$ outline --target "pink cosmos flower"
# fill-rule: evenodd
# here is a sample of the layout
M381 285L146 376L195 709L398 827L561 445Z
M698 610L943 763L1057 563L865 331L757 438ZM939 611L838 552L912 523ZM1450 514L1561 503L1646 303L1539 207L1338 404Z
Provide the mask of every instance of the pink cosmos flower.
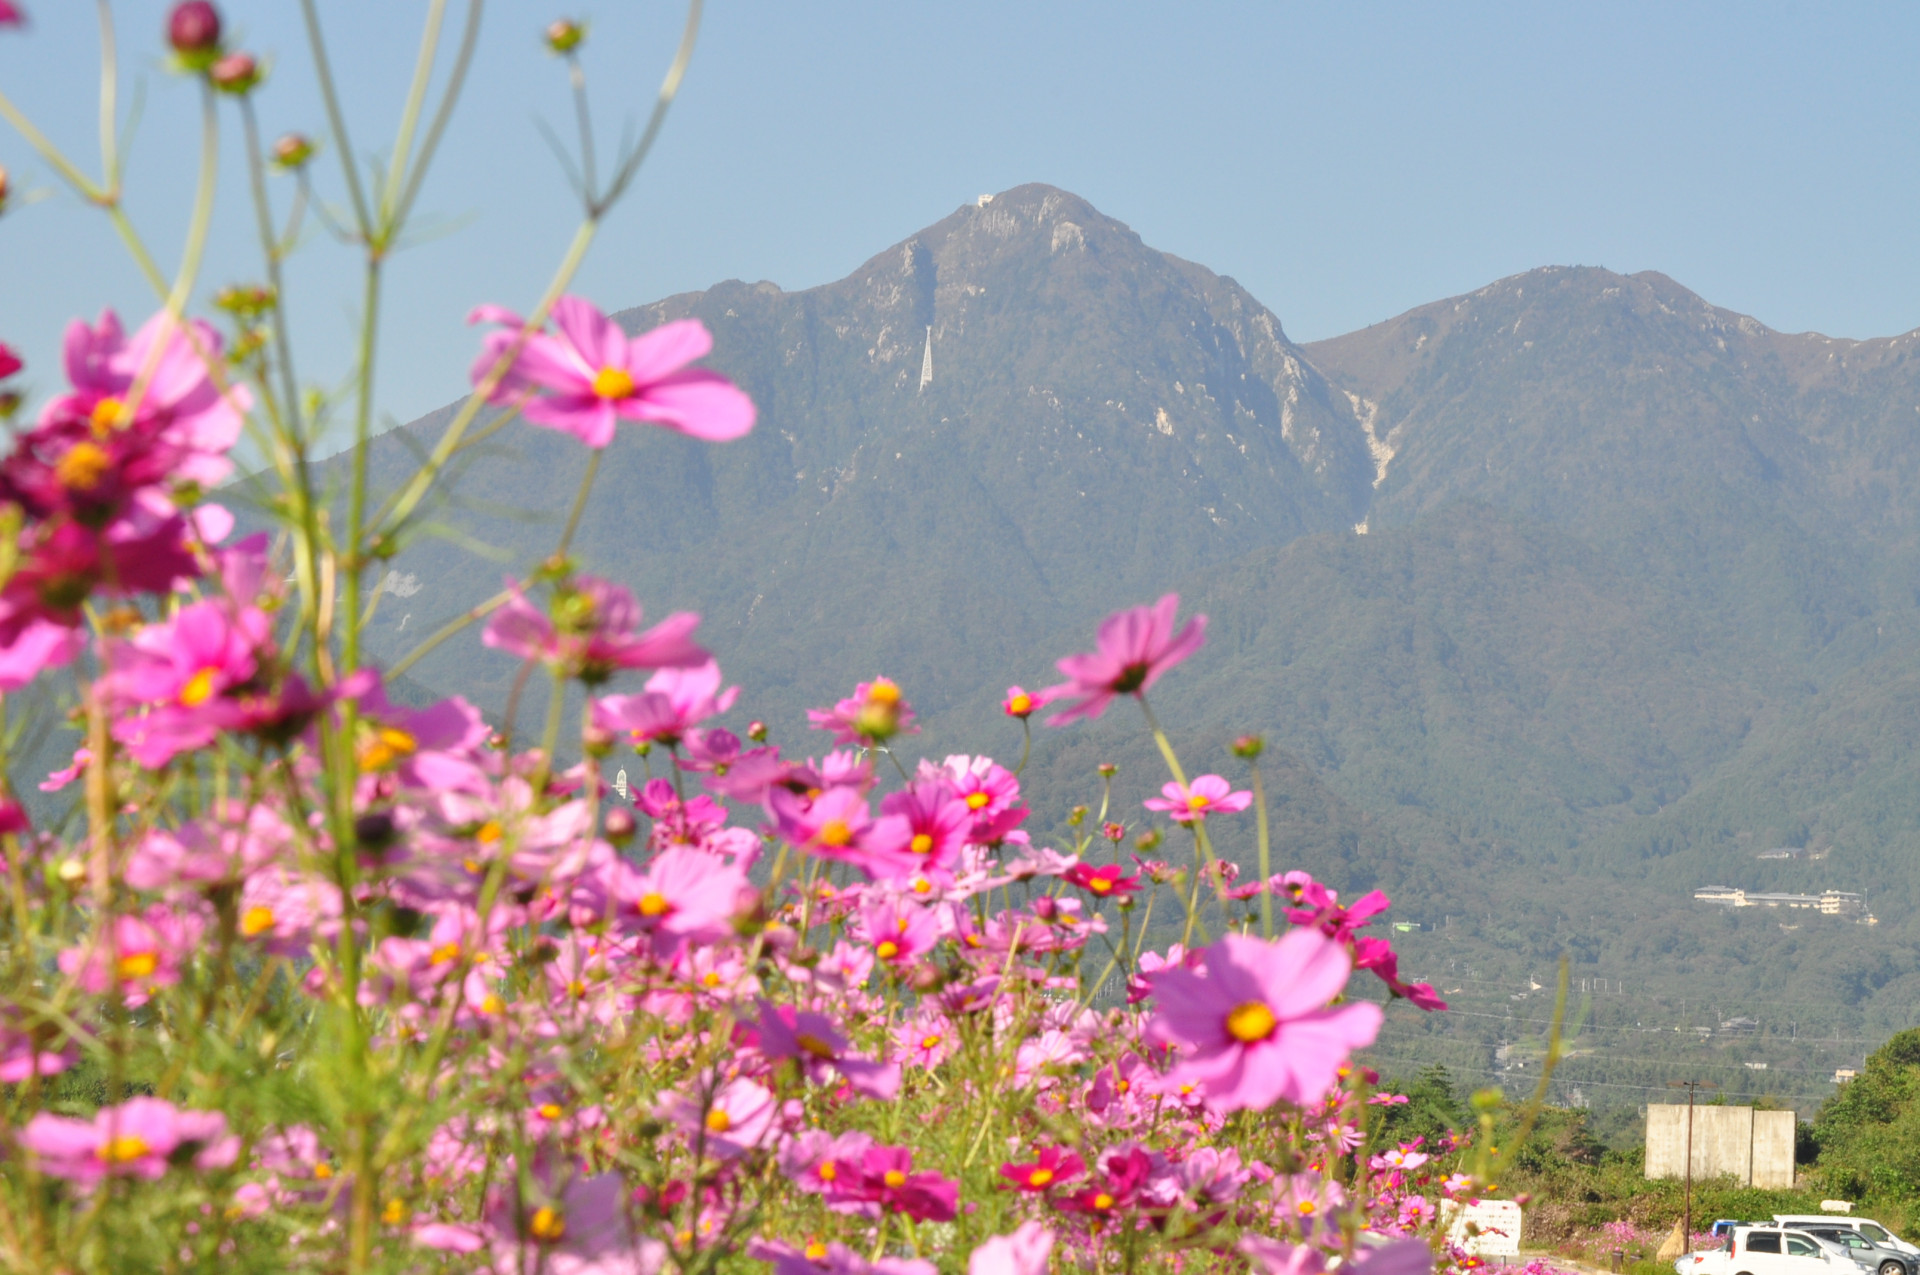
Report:
M887 1211L904 1213L919 1221L951 1222L957 1214L958 1184L933 1171L913 1172L913 1151L905 1147L874 1147L865 1152L858 1166L858 1178L840 1187L843 1191L865 1201L878 1204Z
M969 804L944 782L921 780L909 785L907 789L884 796L881 802L882 814L903 819L910 835L899 863L899 876L919 875L945 882L953 880L953 872L974 821Z
M57 963L62 972L74 977L79 988L90 993L103 994L114 987L129 1007L144 1005L156 988L180 982L182 959L192 953L204 926L199 916L155 904L142 915L123 914L113 918L111 936L97 935L58 954Z
M1043 1192L1065 1184L1084 1174L1086 1167L1084 1159L1066 1148L1048 1146L1038 1150L1033 1161L1028 1163L1004 1163L997 1171L1023 1193Z
M59 1036L59 1029L47 1024L37 1030L16 1026L16 1012L0 1011L0 1084L19 1084L34 1076L50 1076L60 1074L78 1061L78 1049L71 1041L58 1050L46 1048Z
M682 1129L690 1144L702 1145L706 1153L720 1159L733 1159L763 1144L772 1130L778 1106L771 1092L744 1078L730 1081L717 1090L703 1112L701 1105L690 1097L673 1091L663 1096L661 1107L662 1116Z
M738 696L739 687L720 688L721 674L717 662L711 659L694 667L660 669L649 679L642 694L613 696L594 702L593 724L611 732L624 732L635 742L649 741L677 747L700 721L729 711Z
M1244 1235L1238 1246L1258 1275L1319 1275L1327 1269L1326 1255L1319 1249L1303 1245L1294 1245L1255 1235ZM1376 1248L1362 1248L1351 1261L1340 1265L1339 1270L1357 1275L1431 1275L1434 1268L1433 1253L1424 1240L1404 1239Z
M1018 778L989 756L949 755L939 766L923 760L918 773L920 779L939 779L949 784L964 802L972 817L972 825L967 834L969 841L981 845L994 845L1016 835L1015 830L1030 812L1020 803L1021 791Z
M1068 883L1087 891L1096 897L1123 897L1139 891L1140 874L1125 875L1120 865L1107 865L1097 868L1078 862L1061 877Z
M1003 711L1007 716L1023 720L1050 701L1050 692L1046 691L1030 692L1017 685L1009 687L1003 699Z
M857 683L854 696L838 701L832 710L808 709L809 722L813 728L832 732L836 744L874 745L900 733L917 733L914 711L904 699L898 685L886 677L876 677L872 682Z
M1201 822L1210 814L1235 813L1245 810L1252 800L1250 791L1232 791L1227 780L1215 774L1198 776L1187 786L1171 781L1163 786L1161 798L1148 798L1143 803L1146 808L1164 812L1177 823Z
M826 859L850 862L872 877L887 877L912 868L909 847L912 835L905 817L889 814L874 818L865 795L858 788L834 785L810 800L781 787L769 789L767 804L780 836L795 846Z
M19 1134L18 1143L33 1156L41 1173L89 1185L106 1176L127 1176L161 1179L175 1157L188 1158L195 1168L203 1171L230 1166L238 1156L240 1140L228 1134L225 1117L217 1112L183 1111L160 1099L139 1096L121 1105L102 1109L89 1121L41 1113L33 1117Z
M674 846L660 853L642 869L622 859L611 860L588 873L575 890L576 903L591 917L607 917L624 930L653 936L658 951L669 952L683 944L713 942L731 933L731 923L748 882L745 872L713 855L687 846Z
M1266 1108L1283 1099L1304 1107L1318 1101L1335 1083L1339 1067L1353 1050L1373 1043L1383 1017L1380 1007L1363 1001L1329 1009L1328 1005L1346 984L1352 966L1345 950L1321 933L1302 928L1271 943L1245 935L1228 935L1201 953L1202 971L1165 969L1151 978L1158 1012L1149 1029L1161 1039L1179 1043L1184 1051L1168 1082L1197 1084L1209 1109L1220 1112Z
M1120 611L1104 620L1097 633L1097 652L1066 657L1056 665L1070 679L1043 691L1048 701L1067 699L1072 702L1048 719L1050 725L1064 725L1081 718L1092 719L1101 716L1116 696L1124 694L1142 695L1169 668L1191 655L1203 644L1207 617L1195 615L1176 633L1174 627L1179 604L1178 594L1168 593L1152 606Z
M872 943L875 957L893 966L903 966L930 950L940 937L944 929L942 913L932 908L895 899L873 903L860 914L860 932Z
M898 1064L877 1063L851 1054L849 1044L826 1015L785 1006L775 1006L763 999L759 1000L760 1017L751 1028L759 1052L768 1059L797 1061L808 1078L819 1084L831 1071L838 1072L855 1091L877 1101L892 1101L901 1083L901 1069Z
M573 434L590 448L604 448L615 438L617 420L643 421L707 441L728 441L746 435L756 421L752 399L720 374L687 366L711 352L713 338L703 324L693 318L671 322L633 339L588 301L567 295L552 307L557 336L541 332L526 336L514 363L491 397L495 404L522 400L521 412L531 423ZM498 322L503 328L487 335L470 373L479 385L520 338L525 320L499 307L485 306L473 310L468 322Z
M772 1264L774 1275L936 1275L937 1269L932 1262L920 1259L882 1257L870 1262L838 1242L823 1244L815 1242L800 1250L781 1242L757 1238L748 1245L747 1257Z
M968 1275L1048 1275L1050 1255L1055 1241L1053 1233L1038 1221L1029 1220L1016 1229L1011 1235L993 1236L974 1249L969 1258Z
M428 1223L412 1228L413 1242L435 1250L464 1253L490 1248L495 1272L539 1271L544 1275L656 1275L666 1263L667 1247L659 1240L635 1237L626 1218L626 1187L619 1173L611 1171L592 1177L572 1176L559 1191L543 1181L536 1196L516 1201L517 1190L499 1189L490 1194L484 1219L479 1225ZM551 1172L535 1172L536 1180L553 1176Z
M857 1178L859 1161L874 1142L870 1135L857 1131L834 1135L822 1130L810 1129L797 1134L780 1149L779 1162L781 1174L805 1193L820 1195L832 1193L845 1174ZM843 1201L837 1212L862 1211L857 1202Z
M483 644L527 660L538 659L570 676L591 684L602 682L619 669L685 667L704 664L710 657L692 641L691 634L699 622L698 614L677 612L644 633L637 632L644 612L628 590L598 577L582 575L555 598L555 619L539 611L510 578L507 583L510 600L493 615L482 635Z

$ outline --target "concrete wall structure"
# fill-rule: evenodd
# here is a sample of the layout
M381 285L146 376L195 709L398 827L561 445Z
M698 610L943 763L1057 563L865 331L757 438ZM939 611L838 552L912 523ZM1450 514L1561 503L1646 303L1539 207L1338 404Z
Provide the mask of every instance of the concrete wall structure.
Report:
M1772 1189L1790 1189L1794 1182L1795 1114L1790 1111L1757 1111L1750 1107L1696 1105L1692 1110L1692 1175L1696 1180L1730 1175L1743 1185ZM1652 1104L1647 1109L1645 1176L1650 1179L1684 1177L1687 1168L1688 1106L1675 1104Z

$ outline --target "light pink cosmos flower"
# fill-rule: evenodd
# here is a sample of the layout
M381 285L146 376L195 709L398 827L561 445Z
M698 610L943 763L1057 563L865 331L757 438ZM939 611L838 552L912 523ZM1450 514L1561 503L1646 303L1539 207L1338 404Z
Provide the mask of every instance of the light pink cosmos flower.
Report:
M1244 1235L1239 1244L1240 1252L1246 1256L1257 1275L1319 1275L1327 1269L1327 1255L1317 1248L1291 1244L1255 1235ZM1434 1267L1433 1253L1424 1240L1404 1239L1375 1248L1363 1248L1349 1261L1340 1265L1339 1270L1357 1275L1432 1275Z
M613 859L590 870L575 889L575 901L592 916L610 920L622 931L650 936L659 955L669 955L685 943L712 943L732 933L731 922L749 882L744 871L702 850L674 845L640 868L623 859Z
M238 1156L240 1140L228 1134L225 1117L217 1112L183 1111L158 1098L142 1097L98 1111L91 1121L62 1117L42 1112L31 1119L17 1137L19 1145L34 1156L39 1172L88 1185L108 1176L130 1176L156 1180L164 1176L173 1157L188 1156L194 1168L202 1171L230 1166Z
M142 766L158 769L181 752L207 747L221 731L242 725L248 711L228 695L254 678L264 656L271 656L271 622L263 612L252 606L236 608L224 602L210 600L186 606L167 622L146 626L129 641L112 643L107 649L109 696L122 707L146 706L143 716L124 716L114 724L114 734Z
M751 1081L740 1077L720 1086L703 1112L701 1105L691 1097L672 1091L662 1097L660 1115L682 1129L689 1143L703 1146L705 1153L719 1159L733 1159L761 1145L770 1135L779 1106L772 1093Z
M1182 1058L1168 1078L1170 1084L1196 1084L1210 1110L1221 1112L1266 1108L1283 1099L1304 1107L1318 1101L1335 1083L1339 1066L1353 1050L1373 1043L1383 1017L1380 1007L1366 1001L1328 1008L1352 972L1348 955L1339 945L1316 930L1298 929L1271 943L1245 935L1228 935L1201 953L1202 972L1182 968L1163 970L1151 978L1158 1013L1148 1029L1160 1039L1182 1045Z
M1056 664L1069 680L1042 691L1047 701L1072 700L1067 706L1047 719L1050 725L1063 725L1082 718L1099 718L1118 694L1142 695L1167 669L1191 655L1203 644L1207 618L1197 614L1175 633L1179 596L1170 592L1151 607L1139 607L1109 615L1097 631L1097 652L1065 657Z
M411 1228L415 1244L445 1252L471 1253L490 1247L494 1272L540 1271L543 1275L656 1275L666 1263L667 1247L660 1240L634 1236L626 1218L626 1188L619 1173L612 1171L592 1177L572 1176L558 1192L547 1184L539 1197L516 1202L512 1191L500 1188L490 1194L484 1219L477 1225L429 1223ZM553 1175L536 1171L536 1179Z
M937 1269L932 1262L920 1259L882 1257L870 1262L838 1242L826 1244L812 1243L801 1250L779 1241L756 1239L748 1245L747 1257L772 1264L773 1275L936 1275Z
M657 742L672 747L681 744L699 722L729 711L739 694L738 686L721 689L722 674L716 661L711 659L694 667L661 669L649 679L642 694L609 696L593 703L592 718L594 725L611 732L625 732L633 742Z
M78 1048L70 1041L57 1051L45 1047L59 1036L58 1029L49 1025L37 1031L16 1026L16 1012L0 1011L0 1084L19 1084L34 1076L53 1076L66 1070L78 1062Z
M510 600L493 615L482 635L483 644L529 660L538 659L570 676L594 685L621 669L685 667L706 663L710 656L693 642L691 636L700 619L695 613L675 613L645 632L638 632L644 611L628 590L603 579L585 575L575 578L572 588L556 598L557 621L536 608L511 578L506 582Z
M762 998L759 1002L760 1016L751 1029L756 1047L766 1059L795 1059L809 1079L819 1083L835 1070L857 1092L876 1101L891 1101L899 1089L902 1073L899 1064L879 1063L851 1054L849 1043L825 1014L774 1005Z
M1188 785L1170 781L1162 787L1163 797L1146 799L1143 804L1146 808L1167 813L1174 822L1189 823L1203 821L1208 815L1241 812L1250 805L1252 798L1250 791L1232 791L1228 781L1216 774L1198 776Z
M113 919L111 942L102 934L60 952L56 961L62 972L74 977L79 988L100 995L115 987L129 1008L145 1004L155 988L180 982L182 959L193 951L205 926L199 916L155 904L142 915L121 914Z
M808 709L808 719L813 728L832 732L835 744L852 745L874 745L900 733L917 733L914 710L904 699L897 683L885 677L876 677L873 681L858 683L853 696L838 701L833 709Z
M72 391L49 401L41 415L42 428L59 421L82 420L104 434L120 429L159 430L162 438L180 451L172 476L211 488L233 470L226 454L239 439L252 399L244 385L230 384L224 392L211 381L208 368L220 364L223 342L218 332L206 322L194 321L185 328L165 311L150 318L129 341L116 314L104 309L95 328L75 319L65 334L63 356ZM147 377L135 414L129 416L129 401L140 378Z
M1047 1275L1050 1255L1055 1239L1053 1232L1037 1221L1030 1220L1024 1223L1010 1235L991 1237L973 1250L968 1263L968 1275Z
M565 295L552 307L557 336L542 332L527 336L512 366L491 397L495 404L523 400L521 412L533 424L573 434L589 447L603 448L613 441L619 419L646 422L707 441L729 441L749 433L755 421L755 408L749 397L719 373L687 366L711 352L712 336L698 319L677 320L632 339L586 299ZM506 326L487 335L470 373L477 386L521 337L524 319L500 307L482 306L472 311L468 322L493 322Z
M767 798L767 810L773 815L779 835L793 845L825 859L850 862L873 878L896 876L903 866L911 871L910 846L912 835L906 818L891 813L875 819L862 790L847 786L832 786L810 800L782 787L771 788Z

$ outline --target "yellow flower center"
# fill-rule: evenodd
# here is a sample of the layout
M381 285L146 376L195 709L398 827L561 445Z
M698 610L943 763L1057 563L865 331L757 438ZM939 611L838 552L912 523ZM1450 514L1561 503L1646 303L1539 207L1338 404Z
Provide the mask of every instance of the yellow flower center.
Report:
M943 1038L940 1034L929 1034L923 1037L920 1043L923 1050L930 1050L938 1046L941 1042Z
M825 1245L816 1239L809 1243L803 1251L808 1260L817 1262L825 1258L828 1251Z
M867 702L872 704L897 705L902 698L900 690L896 684L886 678L877 678L870 684L867 696Z
M708 988L716 988L722 985L723 980L717 971L710 971L702 976L702 984Z
M212 668L201 668L190 677L179 692L179 702L186 707L197 707L210 698L214 692L214 680L217 672Z
M565 1223L561 1212L549 1207L543 1207L536 1210L529 1220L528 1228L531 1235L538 1240L549 1243L556 1242L562 1238L565 1232Z
M499 995L494 993L489 993L483 1000L480 1008L483 1014L492 1015L498 1015L504 1012L505 1003Z
M457 940L447 942L432 949L430 953L430 964L440 964L458 960L461 956L463 951L461 944Z
M273 928L275 921L275 916L271 908L263 906L255 906L247 909L240 918L239 928L243 936L251 938Z
M705 1119L705 1126L711 1132L718 1134L728 1133L732 1126L731 1116L723 1109L716 1107L708 1113Z
M815 1057L830 1060L835 1057L835 1051L824 1039L809 1033L799 1033L796 1038L796 1042L803 1051Z
M906 1175L903 1171L895 1169L886 1171L883 1177L884 1184L889 1188L897 1189L906 1183Z
M475 834L475 839L481 843L490 845L501 840L504 834L504 829L498 820L489 820L478 829Z
M928 833L915 833L910 842L910 848L914 854L925 855L931 853L934 847L934 840Z
M381 727L360 749L359 763L362 769L371 770L381 769L400 759L413 754L417 749L417 740L407 732L393 727Z
M845 821L838 819L831 819L823 826L818 835L819 842L824 845L838 848L848 846L853 838L852 830Z
M98 401L89 416L90 425L96 437L104 437L111 431L121 427L126 423L127 411L124 403L117 398L107 397Z
M1303 1216L1311 1216L1316 1210L1316 1204L1311 1200L1301 1200L1297 1206L1298 1212Z
M335 1174L329 1163L321 1162L314 1165L313 1170L313 1175L316 1180L329 1180Z
M899 955L901 949L898 945L890 940L886 940L879 943L876 947L876 955L885 960L890 960Z
M967 805L970 810L977 811L985 807L990 802L991 798L989 794L983 791L975 791L967 795L965 799Z
M1096 877L1089 880L1088 889L1097 894L1103 894L1109 892L1112 887L1112 883L1109 879L1102 877Z
M933 887L930 881L923 877L916 879L911 887L915 893L923 895L928 894L932 891Z
M74 445L55 465L55 477L62 486L71 490L88 491L98 485L112 465L111 457L104 449L93 443L83 440Z
M149 1155L151 1151L149 1144L142 1138L132 1135L120 1135L109 1139L100 1151L100 1158L111 1163L124 1163L136 1160Z
M558 1121L564 1115L564 1109L557 1103L547 1103L540 1106L537 1110L541 1117L549 1121Z
M577 1000L583 999L586 993L586 985L581 981L576 979L568 981L566 989L570 997Z
M1205 794L1197 793L1190 793L1187 799L1190 810L1200 810L1210 805L1210 800Z
M837 1169L834 1163L830 1160L822 1162L817 1171L818 1176L824 1181L831 1182L837 1180Z
M1096 1209L1104 1210L1112 1208L1115 1202L1114 1197L1107 1193L1101 1191L1092 1199L1092 1206Z
M135 981L149 977L155 973L158 963L157 954L150 952L136 952L123 955L117 960L117 971L121 981Z
M1277 1025L1277 1021L1272 1011L1265 1003L1256 1001L1241 1004L1229 1012L1226 1021L1226 1029L1231 1036L1244 1043L1251 1043L1263 1040L1272 1035Z
M667 913L671 907L670 902L661 894L657 892L649 892L640 899L637 908L641 915L648 917L658 917Z
M604 366L596 375L591 386L596 396L605 399L624 399L632 396L636 388L634 378L624 369Z
M404 1201L397 1197L393 1197L387 1202L382 1213L382 1219L386 1224L397 1226L404 1222L408 1215L409 1211Z
M1008 707L1013 714L1020 715L1031 713L1033 706L1033 702L1030 695L1023 693L1011 698L1008 703Z
M1054 1179L1054 1173L1049 1169L1043 1167L1034 1169L1028 1174L1027 1185L1037 1188L1046 1186Z

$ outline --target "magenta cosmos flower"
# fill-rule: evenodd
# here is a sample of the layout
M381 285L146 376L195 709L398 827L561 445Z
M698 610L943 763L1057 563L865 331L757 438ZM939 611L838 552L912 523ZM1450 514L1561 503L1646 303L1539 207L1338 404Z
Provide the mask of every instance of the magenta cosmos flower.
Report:
M1247 791L1232 791L1228 781L1216 774L1200 775L1187 786L1172 781L1163 786L1161 798L1151 798L1142 802L1146 808L1167 813L1172 820L1182 823L1202 822L1210 814L1236 813L1245 810L1251 802L1251 793Z
M154 1180L164 1176L172 1159L189 1156L194 1167L203 1170L225 1167L233 1163L239 1151L239 1139L228 1134L224 1116L214 1112L183 1111L160 1099L140 1096L116 1107L103 1108L90 1122L43 1113L32 1118L18 1136L19 1145L32 1154L41 1173L88 1184L107 1176L135 1176Z
M1048 1275L1050 1254L1054 1244L1054 1234L1038 1221L1028 1220L1009 1235L991 1237L975 1249L969 1257L968 1275Z
M1151 607L1136 607L1110 615L1098 628L1096 652L1065 657L1056 664L1069 680L1041 691L1043 702L1072 701L1048 719L1049 725L1063 725L1082 718L1099 718L1118 694L1142 695L1169 668L1193 654L1203 644L1207 619L1197 614L1175 632L1179 595L1168 593Z
M1353 1050L1373 1043L1382 1021L1381 1007L1364 1001L1331 1008L1328 1003L1344 988L1351 971L1350 957L1340 945L1314 929L1296 929L1274 943L1243 935L1228 935L1199 954L1204 973L1184 968L1165 969L1150 977L1159 1012L1149 1028L1161 1039L1180 1045L1183 1055L1167 1079L1174 1085L1196 1084L1210 1110L1223 1113L1246 1109L1264 1109L1283 1099L1302 1106L1317 1102L1336 1081L1339 1068Z
M803 1248L772 1240L756 1239L748 1245L747 1256L772 1265L773 1275L936 1275L937 1268L929 1260L883 1257L869 1261L840 1243L811 1242Z
M614 439L618 419L647 422L707 441L728 441L745 435L755 423L755 408L750 398L720 374L687 366L710 353L713 338L703 324L693 318L671 322L633 339L586 299L567 295L552 307L558 335L528 334L516 360L491 397L495 403L523 400L521 412L531 423L573 434L589 447L604 448ZM469 316L469 322L495 322L506 326L488 335L470 373L479 385L520 337L525 324L521 317L498 307L480 306Z

